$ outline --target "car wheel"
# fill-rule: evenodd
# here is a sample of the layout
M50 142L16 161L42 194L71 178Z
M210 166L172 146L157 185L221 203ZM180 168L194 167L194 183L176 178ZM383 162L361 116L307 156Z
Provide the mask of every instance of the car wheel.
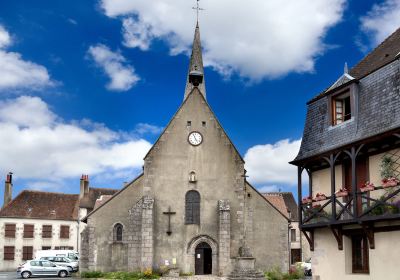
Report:
M26 279L30 278L31 274L29 271L25 271L21 273L22 278Z
M59 272L58 276L62 278L66 277L68 274L68 272L63 270Z

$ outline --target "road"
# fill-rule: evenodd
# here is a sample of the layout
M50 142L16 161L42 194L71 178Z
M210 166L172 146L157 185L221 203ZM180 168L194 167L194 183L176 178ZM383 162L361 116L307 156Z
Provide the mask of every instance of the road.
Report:
M17 276L16 272L0 272L0 280L6 280L23 279L18 277ZM36 277L30 279L41 280L59 280L62 278L56 277L44 277L42 278ZM79 278L72 276L72 277L65 278L69 280L74 279L79 279Z

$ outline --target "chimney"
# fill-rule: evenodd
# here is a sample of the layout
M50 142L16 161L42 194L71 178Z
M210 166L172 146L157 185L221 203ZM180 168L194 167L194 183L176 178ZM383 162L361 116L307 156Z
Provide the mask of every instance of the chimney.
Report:
M85 195L86 197L89 193L89 176L87 175L82 174L80 181L80 196L78 197L83 198Z
M12 199L12 174L14 173L10 172L9 172L6 177L5 185L4 196L4 202L3 207L5 207Z

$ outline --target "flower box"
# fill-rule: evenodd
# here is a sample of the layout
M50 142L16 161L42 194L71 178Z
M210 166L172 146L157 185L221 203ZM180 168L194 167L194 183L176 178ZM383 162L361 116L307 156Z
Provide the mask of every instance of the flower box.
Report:
M383 188L394 187L398 185L399 185L399 180L396 178L392 177L390 178L386 178L382 180L382 186Z
M316 201L320 201L325 200L327 199L326 195L322 193L317 193L315 199Z
M347 188L344 187L340 189L335 193L336 198L337 197L344 197L348 196L348 192Z
M308 197L304 197L302 200L302 204L308 204L312 202L312 199L309 195Z
M336 193L336 197L344 197L348 196L348 191L340 191Z
M365 183L360 187L360 191L362 192L373 191L375 188L374 184L370 183L371 182L367 182Z

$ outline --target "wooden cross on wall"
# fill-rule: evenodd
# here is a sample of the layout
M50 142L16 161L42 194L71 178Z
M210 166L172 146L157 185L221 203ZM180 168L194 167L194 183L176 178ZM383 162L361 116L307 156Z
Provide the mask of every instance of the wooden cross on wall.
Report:
M171 230L171 215L173 215L177 213L175 212L171 212L171 208L170 205L167 212L163 212L163 214L168 215L168 229L166 233L169 235L171 235L172 231Z

